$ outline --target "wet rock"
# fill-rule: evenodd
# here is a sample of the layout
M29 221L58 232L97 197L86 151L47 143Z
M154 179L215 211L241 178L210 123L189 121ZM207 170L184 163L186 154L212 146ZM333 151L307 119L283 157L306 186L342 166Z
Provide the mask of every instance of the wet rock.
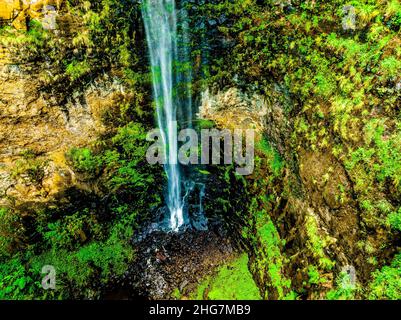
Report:
M181 293L188 284L188 281L186 280L184 280L181 284L179 288L179 289Z
M209 90L203 91L201 105L199 111L199 118L211 120L215 121L219 127L230 129L245 129L254 128L256 132L260 134L263 131L265 126L264 119L267 113L267 107L265 99L261 96L256 94L249 95L241 91L237 88L231 88L227 90L213 94Z
M86 146L108 130L103 121L103 114L117 105L119 101L130 93L115 78L102 76L96 79L84 89L78 87L70 94L64 91L62 100L57 92L50 93L44 91L45 85L40 76L47 67L39 63L33 66L28 62L14 63L18 60L19 54L0 45L0 118L0 205L7 205L8 197L12 197L16 204L27 202L45 202L51 200L66 189L79 184L79 180L66 159L66 152L73 147L81 147Z
M196 288L198 284L205 276L213 274L217 267L222 264L235 255L236 249L230 245L227 241L212 230L206 231L199 231L189 230L179 234L159 232L154 232L147 235L140 243L136 243L137 251L136 261L130 268L130 273L133 278L134 288L130 288L141 296L153 299L172 299L171 294L175 289L179 289L180 293L184 296Z

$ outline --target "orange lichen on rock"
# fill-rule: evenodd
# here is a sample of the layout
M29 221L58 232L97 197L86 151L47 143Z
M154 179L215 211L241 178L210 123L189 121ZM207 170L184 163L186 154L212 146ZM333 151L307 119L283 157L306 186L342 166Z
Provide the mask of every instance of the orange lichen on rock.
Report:
M251 98L236 88L231 88L225 91L213 95L207 89L203 94L198 116L200 119L211 120L215 122L220 128L224 128L232 130L237 129L255 129L256 138L258 141L265 127L264 118L268 108L265 99L261 96L255 94Z
M15 16L21 9L20 1L16 0L2 0L0 3L0 20L10 20L14 18Z
M44 8L51 6L58 10L60 9L63 3L63 0L2 0L0 3L0 22L7 23L11 25L15 28L19 30L23 30L27 29L27 22L31 19L40 19L45 11Z

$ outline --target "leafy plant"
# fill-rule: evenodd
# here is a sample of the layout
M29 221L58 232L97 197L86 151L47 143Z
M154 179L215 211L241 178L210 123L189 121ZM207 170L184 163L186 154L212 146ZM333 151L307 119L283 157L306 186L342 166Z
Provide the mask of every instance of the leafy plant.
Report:
M401 299L401 255L397 254L393 261L389 266L385 266L380 270L375 271L373 274L373 280L370 285L370 290L369 299L378 299L397 300Z
M341 272L336 281L337 288L329 291L326 296L328 300L352 300L355 298L355 294L357 290L356 284L351 282L351 278L349 274L345 272Z
M13 300L26 299L33 298L36 285L31 277L27 272L19 257L15 257L4 263L0 263L0 300Z
M23 238L24 229L22 224L21 217L16 213L9 210L5 208L0 208L0 263L6 258L11 257L13 253L17 250Z
M82 77L87 74L91 72L91 67L87 61L80 61L74 60L68 64L67 65L65 70L65 74L69 77L71 81L74 81Z

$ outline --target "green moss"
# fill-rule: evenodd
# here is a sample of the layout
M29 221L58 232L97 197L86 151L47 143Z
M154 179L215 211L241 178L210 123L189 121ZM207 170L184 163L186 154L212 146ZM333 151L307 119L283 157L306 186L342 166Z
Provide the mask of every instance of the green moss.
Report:
M175 288L172 293L171 295L173 299L178 300L182 299L181 298L181 293L179 289L177 288Z
M49 38L48 31L44 30L40 22L36 20L31 20L30 22L29 31L17 31L11 28L4 28L0 30L0 44L7 46L26 46L29 50L33 52L37 52L40 48L44 47L45 43Z
M401 208L398 208L400 209L396 212L392 212L388 217L388 222L392 228L393 228L396 230L401 231Z
M30 157L28 158L18 159L14 164L11 173L11 177L15 179L16 178L21 178L26 179L30 182L37 184L41 183L43 179L45 174L44 170L47 163L44 159Z
M318 234L318 228L316 218L312 215L308 215L306 219L305 225L308 237L307 246L314 258L316 258L319 264L318 266L324 270L330 270L335 266L335 262L329 259L325 253L325 248L331 243L332 239L327 236L323 236L323 237Z
M213 121L205 119L201 119L196 122L198 128L201 129L211 129L215 128L216 124Z
M395 57L393 55L382 60L380 67L383 74L382 77L393 78L399 75L401 71L401 61Z
M269 164L270 169L275 177L277 177L281 175L284 167L284 163L283 160L280 155L274 148L266 139L263 139L255 145L256 149L262 152L265 157L266 160Z
M371 299L376 299L401 300L401 255L397 254L390 266L385 266L381 269L373 273L373 280L369 287L370 292L369 297Z
M93 242L83 246L76 251L71 252L64 250L50 251L33 258L31 266L33 273L40 274L41 268L45 265L53 265L57 271L58 283L58 293L67 294L69 284L79 291L79 295L85 295L89 290L93 290L96 285L107 283L112 275L117 276L121 276L127 269L127 262L132 261L133 255L132 248L118 241L114 241L111 239L105 242Z
M259 290L254 281L248 269L248 257L246 254L242 254L238 259L227 265L220 267L216 276L205 279L199 286L193 298L198 300L202 299L219 300L260 300L260 295Z
M65 74L69 77L71 81L74 81L91 72L91 67L88 62L89 61L78 61L74 60L68 64L67 65L65 70Z
M206 291L208 289L210 281L211 281L211 277L206 277L199 285L196 290L191 296L191 299L196 300L204 300Z
M261 280L265 282L267 286L265 299L267 298L272 287L277 293L277 299L282 299L286 296L285 292L290 288L291 281L285 277L283 273L284 265L284 258L281 252L284 243L280 238L276 228L269 216L263 214L263 215L258 218L256 233L257 247L257 256L258 260L253 270L256 272L260 273ZM266 272L267 272L268 279L264 274Z
M92 151L88 148L72 148L67 155L71 161L73 166L76 170L80 172L84 172L93 175L98 173L101 163L101 159L95 156Z
M309 266L308 268L309 284L316 285L326 282L326 279L321 277L320 273L317 267L312 265L313 266Z

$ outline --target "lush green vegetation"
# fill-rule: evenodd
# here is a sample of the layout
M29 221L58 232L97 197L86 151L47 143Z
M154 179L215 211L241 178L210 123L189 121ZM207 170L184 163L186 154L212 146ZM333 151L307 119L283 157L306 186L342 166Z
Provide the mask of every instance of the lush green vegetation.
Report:
M33 59L40 64L43 57L52 65L54 77L42 76L48 86L66 96L89 83L101 73L111 69L133 88L132 100L122 102L104 116L104 122L111 126L110 133L86 148L73 148L66 153L67 162L83 182L100 184L97 193L76 189L66 190L63 202L24 208L11 206L0 209L0 299L48 299L99 298L105 288L122 277L135 256L134 248L131 241L138 225L149 217L150 210L160 203L161 183L154 186L155 182L162 179L160 168L147 168L145 153L148 145L143 118L153 118L153 108L145 109L145 84L148 80L144 63L139 65L134 32L132 25L138 12L138 6L119 1L109 0L95 3L79 1L69 1L69 8L73 21L80 20L79 29L72 39L65 39L43 29L39 22L31 21L28 32L20 32L7 28L1 29L0 40L2 44L21 51L21 60ZM16 179L25 179L28 183L41 184L46 164L42 157L28 150L21 155L21 159L16 162L11 176ZM57 273L56 290L43 291L41 282L44 276L41 268L46 265L54 266ZM152 127L152 121L146 120L147 125Z
M131 123L121 128L111 139L109 147L102 148L96 155L89 149L72 149L69 154L73 167L88 179L101 178L104 191L111 198L106 208L90 208L90 197L86 196L81 208L71 212L71 208L47 208L35 212L35 220L28 230L24 230L24 223L18 210L0 209L0 249L1 278L0 297L7 299L24 298L61 298L99 296L98 288L110 281L111 276L116 277L123 275L134 256L134 251L130 242L139 223L147 218L143 211L149 212L152 207L160 203L159 192L148 192L155 189L153 185L156 173L150 175L143 163L145 158L146 142L143 129L139 124ZM58 289L42 296L44 290L40 290L41 268L45 265L53 265L59 274ZM23 240L29 236L41 239L27 245ZM136 201L130 201L133 193ZM78 193L79 198L86 195ZM103 216L106 209L107 219Z
M205 299L212 300L260 300L260 295L259 290L254 281L248 269L248 258L246 254L243 254L230 264L220 267L216 276L205 279L199 286L193 297L194 299L201 300Z
M327 294L327 299L332 300L351 300L355 299L355 294L357 290L357 288L355 284L351 281L350 277L347 273L341 272L338 277L336 281L336 289L330 290Z
M36 20L31 20L29 26L30 24L30 29L26 32L22 31L17 33L13 28L7 27L0 29L0 43L5 46L15 46L24 45L24 48L34 52L36 54L45 46L45 42L50 38L49 34L43 28L40 22Z
M397 300L401 299L401 276L400 272L401 266L401 256L397 255L391 265L383 267L381 270L377 270L373 275L373 280L370 286L371 292L369 297L372 299L384 299Z
M233 166L203 167L198 170L207 185L204 207L207 216L224 218L224 226L242 249L249 253L218 269L215 276L203 280L192 299L401 299L401 261L399 249L401 226L401 48L400 44L401 6L398 0L306 1L227 0L190 3L191 44L194 61L194 88L197 94L206 87L216 92L232 87L266 96L269 114L267 128L256 145L255 170L251 177L235 175ZM41 92L54 94L61 105L104 74L130 88L130 95L102 115L107 132L91 145L71 148L66 154L67 162L85 188L67 190L62 201L31 206L14 206L11 198L9 207L0 208L0 299L33 299L100 298L104 287L122 277L135 255L132 239L137 229L161 203L163 179L161 168L146 166L146 132L153 124L147 57L138 1L105 0L94 1L68 0L68 24L76 27L67 38L45 31L37 20L32 20L28 32L18 32L7 27L0 30L0 45L20 53L20 62L35 63L43 87ZM9 174L14 179L20 179L35 186L41 186L47 162L29 150L22 154ZM57 290L45 292L41 289L41 268L46 264L55 266L58 274ZM356 264L357 282L341 270L347 263ZM198 128L213 128L217 124L208 120L199 120ZM180 299L181 294L177 288L171 295ZM354 6L355 16L348 10L344 6Z
M303 182L307 193L312 194L322 180L325 186L340 172L332 173L336 163L343 167L348 185L340 182L336 188L340 211L349 211L350 199L356 199L352 205L361 221L358 231L359 240L353 257L368 262L358 267L373 270L384 263L391 263L384 252L396 252L399 226L401 164L400 133L400 59L399 38L401 6L398 1L363 0L357 1L296 1L286 2L237 0L206 4L199 10L201 14L217 21L213 34L231 41L227 47L213 47L210 54L214 58L206 83L219 83L219 87L242 87L263 93L268 97L274 95L274 84L284 85L288 97L292 102L289 108L283 109L292 126L291 136L283 142L291 146L291 152L280 155L291 162L285 164L284 170L294 170L294 157L301 166L312 157L329 158L330 164L326 165L322 159L320 175L311 177L312 186ZM345 252L350 246L343 246L320 225L322 217L316 214L325 205L312 198L312 209L297 213L304 216L294 228L303 233L298 255L293 253L290 247L282 246L282 253L291 252L290 263L284 269L292 268L303 274L303 283L292 283L300 296L308 292L310 298L323 297L317 293L330 283L336 287L327 294L328 299L345 299L367 297L370 289L352 290L353 286L341 285L347 281L334 269L339 266L334 253L328 254L328 247L341 247ZM258 175L275 181L275 186L267 186L273 199L285 198L294 206L299 190L295 178L274 177L269 170ZM397 283L400 273L391 265L374 273L374 287L392 288L392 283ZM275 226L288 222L283 215L275 214L275 205L281 205L273 200L262 215L270 215ZM254 230L248 228L243 233L249 240L249 234L266 233L269 223L266 219ZM395 294L383 294L379 298L395 298ZM275 258L268 257L262 264L275 262ZM273 160L273 165L281 170L279 162ZM373 280L365 277L359 280L365 283ZM260 209L250 215L257 219ZM352 12L343 8L348 5L353 6ZM261 281L270 287L272 280ZM223 23L218 19L223 13L225 18ZM304 263L297 259L300 255L304 257ZM256 245L254 251L260 250L261 246ZM274 142L284 144L276 137ZM330 215L335 217L335 211L330 211ZM261 269L255 268L254 275ZM340 222L334 228L341 228ZM266 150L262 143L259 148ZM343 233L340 238L349 236ZM269 243L275 243L270 237Z

